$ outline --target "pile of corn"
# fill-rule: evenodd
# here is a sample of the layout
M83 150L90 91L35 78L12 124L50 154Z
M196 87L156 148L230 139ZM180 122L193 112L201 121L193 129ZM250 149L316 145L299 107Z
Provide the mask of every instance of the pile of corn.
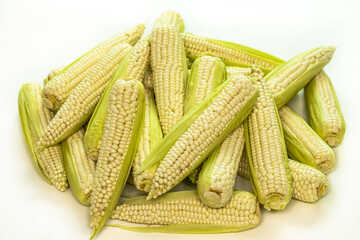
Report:
M103 42L67 66L54 69L44 81L43 86L36 83L25 83L19 91L19 111L25 139L35 167L44 180L63 192L69 186L79 202L90 207L90 223L94 237L110 218L149 225L134 227L116 225L122 228L142 232L195 233L211 233L240 231L256 227L260 221L260 203L267 210L284 210L292 198L306 202L316 202L328 191L328 182L326 174L333 170L335 165L335 156L331 148L341 143L345 130L345 125L333 87L327 74L322 70L331 59L336 48L330 46L314 48L285 61L266 53L238 44L206 38L184 32L184 22L178 13L169 10L158 18L149 36L142 37L145 25L138 25ZM310 125L286 104L301 88L305 88L305 100ZM254 193L233 190L237 174L250 180ZM145 194L135 196L126 196L126 200L119 201L127 181ZM195 185L198 191L168 192L182 181Z

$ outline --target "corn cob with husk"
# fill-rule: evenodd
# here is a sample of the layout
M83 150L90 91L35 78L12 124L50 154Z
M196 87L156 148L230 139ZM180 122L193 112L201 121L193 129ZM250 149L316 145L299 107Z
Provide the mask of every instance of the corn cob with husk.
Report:
M220 145L227 135L237 128L250 112L255 102L258 95L258 90L247 77L240 75L231 78L225 82L182 118L173 130L163 139L149 156L146 163L135 173L139 173L160 162L154 177L148 197L148 199L155 198L161 195L169 190L179 183L197 167L198 167L213 150Z
M297 161L289 159L289 167L292 179L292 190L293 188L292 198L306 202L310 203L315 202L328 192L328 186L329 188L327 176L319 170L315 168L305 164L300 163ZM246 179L250 180L248 165L248 161L245 151L239 165L238 175Z
M149 89L145 89L145 103L144 124L139 145L138 150L135 156L132 170L136 171L140 169L141 165L145 163L145 160L154 149L163 137L155 103L153 91ZM140 190L145 192L149 192L152 181L156 170L159 165L156 164L150 168L139 174L132 173L133 181L136 188Z
M203 203L210 207L218 208L226 205L231 199L240 160L243 152L245 140L243 123L238 128L228 135L224 141L208 158L204 163L200 172L197 183L197 189L199 196Z
M156 25L153 30L150 37L150 43L151 49L150 60L153 76L153 83L156 102L161 125L164 136L168 134L170 130L174 127L183 116L184 114L185 88L185 83L187 76L187 69L185 53L182 39L176 27L168 24L163 24L161 25Z
M210 54L219 58L228 66L236 66L240 67L251 68L253 64L257 65L264 73L268 73L282 63L284 61L280 59L271 55L252 48L244 46L239 44L197 36L193 34L187 33L182 35L184 40L184 44L187 57L191 59L196 59L199 55L206 54Z
M314 167L320 170L326 174L334 169L335 163L335 156L332 150L300 116L293 110L288 106L286 105L279 110L279 115L283 129L288 155L293 159L306 164Z
M203 100L221 84L226 78L226 71L225 66L220 59L208 55L204 55L197 58L192 65L186 85L187 87L186 91L185 108L184 107L185 114L198 104ZM202 163L200 166L191 172L186 180L191 182L191 183L195 184L202 166Z
M83 142L84 135L86 130L82 127L77 131L61 143L62 152L64 160L64 165L66 173L67 178L71 189L73 193L79 202L84 205L89 205L88 199L91 194L92 185L94 176L95 168L95 162L87 157L84 147Z
M307 51L296 56L290 60L282 64L272 71L272 72L265 76L265 80L268 84L273 96L277 106L280 109L284 105L300 90L305 87L308 82L327 65L327 64L331 59L335 50L335 47L328 46L330 47L320 47L313 49Z
M331 81L324 71L322 71L315 76L305 88L305 98L307 113L310 125L328 145L332 147L340 144L343 139L346 130L346 126L336 95L335 91L332 85Z
M182 18L177 12L173 11L167 11L163 13L156 19L155 26L164 25L171 25L175 27L178 31L179 32L183 32L185 27L184 22Z
M141 82L133 79L119 79L113 86L109 96L108 110L106 116L103 135L101 141L99 153L99 157L97 162L90 200L90 225L95 229L92 238L98 233L112 213L121 194L129 174L138 146L144 119L144 99L145 91Z
M120 62L130 49L130 45L126 43L127 44L119 44L113 48L100 60L96 64L92 66L89 72L86 76L74 89L49 124L46 130L39 140L37 146L40 150L58 143L64 140L71 135L87 122L91 116L107 84L108 83Z
M46 85L43 90L43 100L46 107L54 111L57 111L78 84L83 81L86 76L92 71L93 67L97 63L116 46L122 43L133 45L140 39L145 29L145 25L141 24L124 32L116 35L103 42L70 64L50 81Z
M252 76L253 81L256 82L259 89L259 97L252 111L245 122L245 126L246 150L249 161L250 178L254 192L257 196L260 203L263 204L265 209L270 210L279 210L284 209L290 200L292 195L291 178L289 170L286 148L281 125L276 106L270 90L261 73L258 69L254 69Z
M63 164L63 157L62 157L60 145L56 145L52 147L48 148L41 152L37 152L35 149L35 144L43 134L45 131L54 114L49 110L43 106L41 95L42 88L40 84L34 83L23 84L20 90L18 100L19 113L23 131L27 146L31 155L32 160L35 167L44 180L53 185L60 191L65 191L67 184L67 180Z
M211 56L203 55L195 60L192 66L188 80L186 84L186 94L185 105L184 110L185 114L187 113L196 106L202 101L222 83L223 83L226 78L226 69L224 64L220 59Z
M117 206L111 218L136 223L150 224L150 226L142 227L131 227L113 224L112 226L116 226L128 230L139 232L187 233L209 233L236 232L254 228L259 224L261 218L259 205L255 195L249 192L241 191L234 191L230 202L222 208L217 209L208 207L201 202L196 191L183 191L179 192L170 192L155 200L146 200L146 196L137 197L123 201L122 205Z
M111 89L114 84L119 78L123 78L127 77L132 78L139 81L143 81L144 76L146 68L149 63L149 55L150 51L149 40L148 38L144 38L137 43L126 55L122 60L116 70L108 84L105 90L92 115L85 133L84 142L84 146L89 158L97 161L101 137L102 137L104 125L106 114L108 107L109 96Z
M44 86L50 81L63 70L64 70L66 66L61 66L59 67L54 69L50 71L48 75L43 81L43 86Z

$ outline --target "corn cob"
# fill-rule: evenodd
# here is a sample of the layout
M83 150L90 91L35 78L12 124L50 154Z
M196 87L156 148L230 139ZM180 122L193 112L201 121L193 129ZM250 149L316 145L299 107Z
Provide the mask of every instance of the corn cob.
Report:
M259 224L261 218L259 205L255 195L249 192L241 191L235 191L229 203L223 208L216 209L207 207L201 203L196 191L170 192L158 199L149 201L144 197L138 197L128 200L124 200L122 205L117 206L111 218L137 223L162 225L163 226L145 227L130 227L118 225L112 225L125 229L138 232L154 232L177 233L208 233L235 232L253 228Z
M217 88L226 78L226 70L225 66L220 59L208 55L204 55L197 58L194 62L192 66L186 86L187 86L186 93L185 105L184 109L185 113L189 112L192 108L199 104L207 96ZM187 180L194 184L195 184L194 179L198 180L198 175L200 172L202 164L190 173Z
M65 69L65 66L61 66L61 67L56 68L50 71L48 75L43 81L43 86L44 86L50 81L63 70Z
M63 164L63 160L60 146L58 145L48 148L41 152L35 151L35 144L46 129L47 126L53 116L52 112L44 107L41 98L41 85L36 83L29 83L23 85L20 90L18 100L19 113L23 131L27 146L30 152L33 163L36 169L43 179L52 184L60 191L65 191L67 185L67 181Z
M323 70L313 78L310 82L305 88L305 99L308 119L311 127L315 130L324 141L332 147L340 144L343 139L346 129L346 125L342 114L340 108L336 94L331 82L329 78Z
M88 199L91 194L92 184L94 176L95 168L95 162L92 160L87 158L84 148L83 143L83 139L85 132L85 128L81 128L61 143L62 152L64 159L64 164L67 178L72 191L75 196L81 204L85 205L89 205Z
M210 54L215 56L223 60L226 65L231 66L246 67L248 68L255 64L260 67L260 68L264 73L268 73L284 61L280 59L271 55L252 48L247 47L242 45L224 41L201 37L188 33L185 34L181 34L184 40L184 44L187 57L191 59L196 59L199 55L204 54Z
M114 74L108 84L100 100L97 105L89 122L85 135L84 140L84 144L85 150L88 155L89 159L97 160L101 137L102 137L104 125L106 114L108 108L109 96L111 89L115 82L120 78L129 77L139 81L143 80L146 68L149 63L149 57L150 51L149 40L148 38L144 38L137 43L127 54L120 63Z
M153 30L151 34L150 41L151 48L150 61L153 74L153 80L156 103L162 129L164 136L171 130L184 115L185 87L185 83L187 76L187 70L185 53L183 45L183 41L175 27L171 25L158 25Z
M143 33L145 28L144 24L140 24L133 28L128 30L123 33L118 34L105 41L94 48L69 65L59 74L55 77L44 87L43 92L43 97L44 105L48 108L56 112L65 101L77 84L78 84L92 71L92 67L106 55L114 47L121 43L126 43L133 45L139 40Z
M249 161L249 165L252 187L260 202L268 210L279 210L284 209L290 200L292 195L291 180L291 176L289 171L287 154L282 130L276 106L270 90L263 77L263 73L258 73L256 69L252 77L259 87L259 97L253 109L245 123L246 150Z
M186 86L186 96L184 110L185 114L202 101L222 83L226 78L226 69L224 63L219 59L215 57L209 56L204 55L196 59L192 67Z
M177 12L173 11L167 11L160 15L160 17L156 20L155 25L156 26L162 25L166 25L166 24L174 26L179 32L183 32L185 27L184 22L181 16Z
M296 112L286 105L279 110L279 114L284 134L286 146L288 151L288 155L293 159L306 164L314 167L320 170L325 173L327 173L333 169L335 165L335 156L332 150L316 133Z
M308 165L300 163L294 160L289 159L289 167L292 178L292 187L293 189L292 198L306 202L312 203L318 201L328 190L328 180L325 174L324 174L319 170ZM245 151L240 162L239 168L238 175L244 178L249 180L248 160Z
M128 177L139 142L144 119L144 99L145 91L141 82L136 80L128 79L124 80L120 79L113 86L109 98L109 102L99 154L99 158L96 166L95 173L90 200L90 214L91 218L90 225L95 229L92 238L98 233L114 209Z
M49 124L47 129L41 137L38 143L38 147L40 150L58 143L64 140L76 131L87 122L94 110L107 84L121 60L130 48L130 44L119 44L111 50L97 63L93 66L87 76L75 88Z
M133 167L133 171L137 171L144 162L146 158L150 153L163 138L160 124L157 113L156 108L155 102L152 90L145 89L146 96L145 97L145 110L144 125L141 136L139 147L134 160ZM150 190L151 183L158 165L156 164L150 168L139 174L133 173L134 185L140 190L145 192L149 192Z
M198 178L197 186L197 190L200 198L203 203L210 207L217 208L225 206L231 199L239 164L244 147L245 140L244 135L244 128L242 124L237 129L230 134L224 141L209 157L204 163Z
M308 82L325 66L331 59L336 48L330 46L328 47L319 47L305 52L296 56L290 60L284 63L279 66L272 72L265 76L265 80L266 80L272 92L275 101L278 108L279 109L285 104L300 90L305 87Z
M253 85L250 80L242 75L238 75L226 81L192 110L184 116L174 129L160 142L153 152L148 156L147 163L142 166L137 172L138 173L161 161L154 178L148 198L155 198L166 192L179 183L197 167L201 164L201 163L227 136L230 133L237 128L250 112L256 100L258 93L257 87Z
M226 69L227 74L227 78L229 78L233 76L234 75L238 74L242 74L246 76L250 76L251 74L251 68L247 68L235 67L227 66Z

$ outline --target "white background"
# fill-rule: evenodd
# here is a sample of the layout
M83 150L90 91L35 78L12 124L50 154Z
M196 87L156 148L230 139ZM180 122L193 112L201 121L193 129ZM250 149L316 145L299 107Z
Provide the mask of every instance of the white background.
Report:
M171 9L178 11L185 20L186 30L201 35L240 43L268 52L285 59L289 59L297 54L320 45L335 45L337 49L332 61L325 69L333 81L347 125L347 131L343 143L335 149L337 164L335 171L329 174L330 192L316 204L307 204L293 200L283 212L270 212L262 211L262 220L259 226L255 229L239 233L194 236L188 235L144 234L131 232L115 228L105 227L97 239L181 239L185 238L212 239L360 239L359 174L360 168L359 151L360 121L359 112L360 92L359 87L360 53L359 49L360 39L359 31L360 19L357 15L360 9L358 1L313 1L304 0L292 3L277 1L258 2L252 1L160 1L72 1L32 1L0 0L0 44L1 118L0 219L0 239L88 239L91 233L88 208L77 203L70 190L63 193L57 191L42 180L33 167L23 139L17 109L17 96L20 86L24 83L32 81L41 82L51 69L71 62L101 41L114 34L140 23L146 23L149 34L154 20L161 12ZM291 103L300 114L306 116L301 92ZM237 189L249 189L249 183L242 181L237 184Z

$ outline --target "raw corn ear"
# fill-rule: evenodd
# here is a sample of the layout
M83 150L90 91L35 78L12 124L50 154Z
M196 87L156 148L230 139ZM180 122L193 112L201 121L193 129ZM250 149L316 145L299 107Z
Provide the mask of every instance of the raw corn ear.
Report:
M325 194L327 193L328 189L328 180L325 174L315 168L312 167L305 164L300 163L296 161L290 160L289 162L289 166L292 177L293 183L292 185L293 189L293 198L306 202L315 202L319 199Z
M43 81L43 86L44 86L50 81L63 70L67 67L66 66L62 66L57 68L56 68L50 71L48 75Z
M131 227L119 225L113 225L127 230L139 232L187 233L209 233L236 232L254 228L259 224L261 216L258 202L255 195L249 192L241 191L234 191L230 202L222 208L217 209L208 207L201 202L196 191L182 191L167 193L155 200L146 200L146 196L138 197L123 201L122 205L117 206L112 215L112 219L124 220L130 222L137 223L150 224L150 226L142 227Z
M224 207L231 199L241 157L243 152L245 140L244 133L244 128L242 123L238 128L228 135L224 141L205 161L198 178L197 185L197 191L202 202L209 207L217 208Z
M189 112L192 108L199 104L202 101L222 83L226 80L226 71L224 63L218 58L206 55L204 55L197 58L194 62L190 71L188 79L186 83L186 90L185 107L184 109L185 113ZM189 174L188 180L192 183L196 183L192 179L197 179L198 173L199 175L201 169L201 165Z
M335 50L335 48L331 46L326 47L320 47L307 51L296 56L290 60L282 64L272 71L272 72L265 76L265 80L268 84L272 92L275 101L278 108L279 109L284 105L300 90L305 87L308 82L327 65L327 64L331 59Z
M92 187L92 193L90 199L90 224L94 230L92 238L97 234L111 215L118 201L130 172L131 167L139 144L144 118L144 99L145 91L141 82L131 79L119 79L113 86L109 96L108 110L106 116L103 135L101 141L99 156L95 171L95 175Z
M187 70L185 53L182 39L179 33L175 27L171 25L157 25L154 28L150 36L150 44L151 48L150 61L153 74L153 82L156 104L163 133L165 137L169 132L178 122L184 115L185 87L185 83L187 76Z
M145 25L141 24L124 32L116 35L106 40L73 62L46 84L42 92L43 96L44 105L48 108L54 111L57 111L67 98L75 87L92 71L92 67L100 61L114 47L122 43L133 45L140 39L145 29Z
M155 164L161 162L157 170L149 193L148 198L156 198L169 190L179 183L204 161L215 148L220 145L227 135L237 128L250 112L258 96L258 90L249 79L241 75L238 75L231 78L221 85L212 93L183 117L175 127L158 145L152 153L148 156L147 163L142 166L136 173L140 173Z
M106 55L93 66L91 68L89 72L86 76L74 89L49 124L46 130L38 142L38 149L41 150L45 148L56 144L64 140L71 135L87 122L91 116L106 86L121 60L130 49L130 45L126 43L127 44L120 44L111 49Z
M41 152L38 152L34 149L36 148L35 143L39 140L40 136L44 133L50 121L53 117L53 113L43 106L41 95L42 88L40 84L34 83L27 83L22 86L19 92L18 101L19 113L22 127L27 146L31 155L32 161L36 169L43 179L56 187L59 191L64 191L68 185L63 163L63 157L62 157L60 145L56 145L52 147L48 148Z
M149 39L147 38L142 39L129 51L127 53L120 63L108 84L97 105L92 115L85 133L84 142L85 149L87 154L90 159L97 160L100 145L100 141L103 133L104 124L107 110L108 109L109 95L112 87L117 80L121 78L129 77L139 81L143 81L144 76L146 68L149 63L149 54L150 52Z
M145 103L144 124L141 136L140 142L137 153L136 153L132 169L133 171L137 171L141 166L142 164L146 163L145 160L150 153L152 152L162 139L163 137L155 103L153 91L149 89L145 89ZM149 192L152 181L156 170L159 164L155 164L155 165L141 173L137 174L133 173L133 181L136 188L140 190L145 192Z
M252 68L245 68L237 67L227 66L226 69L227 74L227 78L229 78L235 75L240 74L247 76L250 76L252 71Z
M319 170L315 168L305 164L300 163L297 161L289 159L289 167L292 179L292 187L293 189L292 198L305 202L313 203L319 200L323 196L327 193L329 186L328 180L325 174ZM249 180L248 160L245 152L241 159L238 172L238 175L244 178Z
M293 110L288 106L286 105L279 110L279 114L284 134L288 155L293 159L306 164L314 167L320 170L326 174L327 173L334 169L335 163L335 155L331 148L327 145L307 123Z
M167 11L163 13L162 13L155 23L155 26L162 25L166 24L174 26L179 32L183 32L185 27L184 22L180 14L174 11Z
M263 78L263 74L256 70L252 75L253 82L256 82L259 89L259 97L252 111L245 122L245 128L246 150L249 161L250 176L251 182L255 195L257 195L259 202L264 205L264 208L268 210L279 210L284 209L291 199L292 193L291 180L285 143L281 125L276 106L270 90L267 84Z
M219 58L224 61L227 66L235 66L248 68L255 64L266 74L279 65L284 61L280 59L271 55L252 48L230 42L224 41L201 37L190 33L186 33L182 35L184 41L185 49L187 57L194 60L201 54L210 54Z
M310 125L329 146L333 147L339 145L343 139L345 134L346 126L338 101L335 91L333 87L330 79L323 70L316 75L305 88L305 93L304 91L307 113Z
M226 69L224 63L218 58L210 56L204 55L195 60L192 66L188 80L186 84L186 91L185 106L184 110L185 114L202 101L221 84L226 80Z
M67 178L71 189L73 193L79 202L84 205L88 206L89 205L88 199L91 194L94 175L95 169L95 162L87 157L85 152L83 143L83 139L85 132L85 128L81 128L61 143L62 152L64 159L64 165L66 173Z

